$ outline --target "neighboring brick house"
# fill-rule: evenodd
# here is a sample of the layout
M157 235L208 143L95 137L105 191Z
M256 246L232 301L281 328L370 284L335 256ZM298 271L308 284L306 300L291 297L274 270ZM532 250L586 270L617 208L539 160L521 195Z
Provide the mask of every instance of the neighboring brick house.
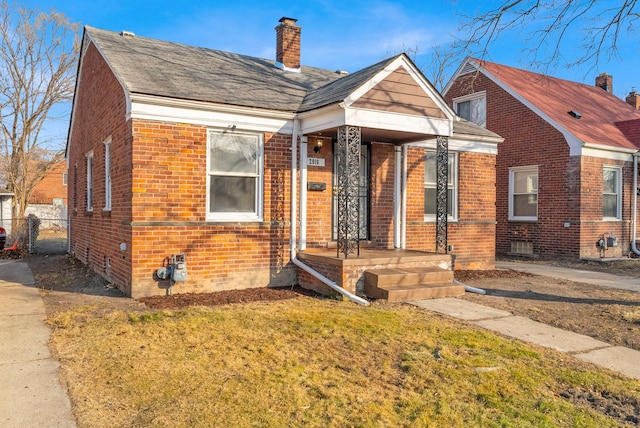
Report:
M230 289L298 284L313 286L310 272L301 268L301 260L352 292L362 293L362 266L401 258L408 250L436 251L436 227L445 224L447 249L454 249L456 267L490 268L494 267L495 187L494 164L499 136L458 117L404 53L351 74L300 66L300 28L293 19L283 18L276 28L277 61L143 38L127 32L117 33L86 27L83 37L67 150L69 173L70 244L73 254L132 297L166 293L166 284L157 277L157 269L173 254L186 254L188 279L176 285L178 292L207 292ZM449 216L436 221L436 175L448 198ZM337 250L355 243L378 258L349 255L350 267L335 270L348 259ZM436 142L448 141L448 175L435 173L436 164L446 168L447 158L435 157ZM359 202L353 211L337 209L354 200Z
M597 77L595 86L563 80L489 62L466 58L443 91L444 97L458 114L503 136L496 166L497 194L496 254L530 256L542 258L594 258L627 256L635 247L630 243L635 237L635 217L634 160L640 147L640 111L630 106L636 99L632 97L627 103L612 95L612 77L604 73Z
M56 205L62 205L67 206L67 170L65 162L61 162L60 164L55 166L35 187L33 192L29 200L29 204Z

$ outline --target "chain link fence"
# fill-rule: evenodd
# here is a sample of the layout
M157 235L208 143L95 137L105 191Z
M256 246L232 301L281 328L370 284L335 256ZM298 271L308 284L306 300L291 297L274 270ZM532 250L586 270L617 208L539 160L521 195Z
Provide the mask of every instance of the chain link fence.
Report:
M20 248L34 254L66 254L68 251L68 220L65 218L39 218L34 215L30 215L24 219L0 219L0 227L4 227L7 236L5 246L10 248L17 238Z

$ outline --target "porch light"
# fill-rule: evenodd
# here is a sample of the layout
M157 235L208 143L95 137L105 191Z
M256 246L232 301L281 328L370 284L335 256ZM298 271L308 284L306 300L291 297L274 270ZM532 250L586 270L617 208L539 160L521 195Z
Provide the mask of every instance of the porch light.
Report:
M316 144L313 149L315 153L319 153L321 150L323 146L323 143L321 139L317 139L316 142Z

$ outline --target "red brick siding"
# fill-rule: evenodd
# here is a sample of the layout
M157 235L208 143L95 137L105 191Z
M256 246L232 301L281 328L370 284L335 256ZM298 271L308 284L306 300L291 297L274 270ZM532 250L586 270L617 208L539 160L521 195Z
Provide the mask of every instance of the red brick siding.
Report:
M377 144L373 143L371 147L371 163L370 168L371 172L370 189L370 239L373 245L380 248L393 248L394 183L395 166L395 161L394 146L387 144Z
M307 191L307 249L320 248L326 248L332 240L332 216L333 174L332 170L333 156L331 144L324 142L322 149L319 153L315 153L313 149L316 145L316 141L310 136L307 148L307 158L313 158L324 159L325 166L307 166L307 179L308 183L324 183L327 189L323 191Z
M70 239L72 250L76 256L110 281L116 284L126 293L131 294L131 230L130 226L131 212L131 125L125 122L126 102L122 88L94 46L90 44L82 61L79 80L74 102L74 112L69 153L68 201L71 218L71 232ZM104 141L111 136L112 211L103 213L105 198L104 175ZM94 191L93 212L86 212L86 156L92 149L94 153ZM120 242L126 245L126 251L120 251ZM105 266L108 259L111 267Z
M585 157L569 157L569 146L562 134L519 101L481 74L473 83L472 92L486 90L487 104L487 128L503 137L505 142L499 144L496 165L496 253L503 255L510 253L512 241L532 242L534 254L541 258L565 258L592 257L596 235L610 229L616 233L623 233L625 228L620 225L602 224L602 165L612 163L603 159L594 160L595 165L585 164ZM508 221L509 185L509 168L520 166L538 166L538 220L533 222ZM469 93L469 82L464 76L449 90L445 97L448 103L453 106L453 98ZM628 162L624 173L625 195L630 193L631 166ZM608 252L608 256L621 255L628 250L628 243L626 251L623 246ZM595 221L598 226L588 225Z
M63 175L67 172L66 165L63 163L56 167L48 174L36 185L29 201L30 204L52 204L54 198L59 198L63 199L63 205L67 206L67 185L64 184Z
M453 246L451 253L456 256L455 263L456 269L484 269L493 268L495 264L494 252L495 244L495 155L466 152L458 152L458 220L449 222L448 229L448 245ZM435 221L424 222L424 165L422 161L424 154L424 149L410 148L408 158L407 231L407 248L432 252L436 251L435 242Z

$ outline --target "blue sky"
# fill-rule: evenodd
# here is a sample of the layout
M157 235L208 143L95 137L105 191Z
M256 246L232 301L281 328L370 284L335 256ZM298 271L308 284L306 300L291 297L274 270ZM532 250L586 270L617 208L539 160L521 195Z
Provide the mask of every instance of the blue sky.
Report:
M271 59L275 57L275 27L282 16L296 18L302 29L302 64L306 65L352 72L403 51L413 52L417 49L418 55L411 55L418 66L430 77L428 68L432 46L445 45L457 36L462 14L472 15L496 5L501 1L446 0L434 1L335 0L279 1L270 0L248 1L232 1L104 0L83 1L73 0L22 0L24 7L46 11L53 9L63 13L73 22L118 32L123 30L132 31L137 35ZM603 57L596 70L588 67L568 69L560 67L548 73L554 76L593 85L596 73L606 72L614 76L614 94L623 98L633 88L640 88L640 64L638 35L624 32L620 37L620 52L622 57L609 61ZM527 68L527 59L521 51L526 32L513 32L503 36L490 50L488 60L516 67ZM568 57L575 55L579 45L578 41L569 40L563 53Z

